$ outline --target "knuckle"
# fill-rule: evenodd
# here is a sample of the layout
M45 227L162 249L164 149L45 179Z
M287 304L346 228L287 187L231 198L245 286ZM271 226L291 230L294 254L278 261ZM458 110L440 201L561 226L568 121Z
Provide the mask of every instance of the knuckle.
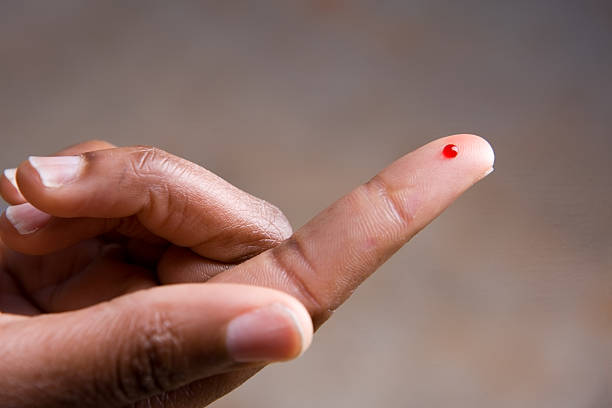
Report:
M175 329L161 306L149 305L147 317L143 319L134 313L130 323L131 329L127 331L128 335L124 337L124 344L120 345L117 358L116 377L116 389L122 400L129 401L170 390L174 385L183 380L174 368L181 355L181 343Z
M181 222L185 203L184 197L178 196L178 189L172 187L172 183L181 169L174 157L163 150L150 146L137 146L130 153L128 162L132 176L132 183L138 184L135 189L143 193L143 204L141 210L141 215L147 218L151 224L161 228L174 228L173 225Z

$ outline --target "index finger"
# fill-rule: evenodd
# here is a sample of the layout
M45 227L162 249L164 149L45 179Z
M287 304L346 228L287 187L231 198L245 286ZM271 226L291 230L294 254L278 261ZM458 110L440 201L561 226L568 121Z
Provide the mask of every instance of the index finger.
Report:
M456 135L436 140L397 160L373 178L336 202L319 214L282 244L236 267L216 276L212 281L236 282L277 288L292 294L306 305L316 326L320 325L336 308L348 298L355 288L404 244L436 217L467 189L492 171L494 156L491 146L482 138L472 135ZM443 155L444 147L450 144L455 145L458 154L453 159Z

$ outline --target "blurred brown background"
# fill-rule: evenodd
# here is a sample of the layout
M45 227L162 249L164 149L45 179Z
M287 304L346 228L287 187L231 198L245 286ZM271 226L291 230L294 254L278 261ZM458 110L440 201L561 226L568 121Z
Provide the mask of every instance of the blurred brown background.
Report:
M44 154L85 139L102 138L121 145L153 144L205 166L248 191L281 206L297 228L326 205L394 159L436 137L462 132L478 133L490 141L497 152L496 171L459 200L374 275L319 333L312 348L297 362L269 367L235 392L212 405L217 408L244 407L606 407L612 405L612 160L612 3L608 1L525 1L349 0L158 2L88 2L76 1L0 1L0 164L12 168L30 154Z

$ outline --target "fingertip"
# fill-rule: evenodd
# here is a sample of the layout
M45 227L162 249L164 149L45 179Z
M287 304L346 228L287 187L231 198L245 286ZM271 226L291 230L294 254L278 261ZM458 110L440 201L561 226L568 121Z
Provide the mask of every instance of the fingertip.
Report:
M286 302L276 302L250 310L232 319L229 323L226 330L226 346L229 354L233 360L239 363L285 361L299 357L311 343L312 328L303 317L301 310L293 305L289 306Z
M0 177L0 192L2 197L9 203L13 205L23 203L25 200L21 193L17 183L16 176L17 168L8 168L10 169L5 169Z
M10 169L5 169L3 173L5 178L9 181L12 186L13 186L18 192L19 188L16 181L16 173L17 169L15 168L8 168Z
M434 140L414 151L405 155L380 172L378 177L383 180L391 192L404 192L409 195L408 209L410 214L414 214L422 204L432 205L439 201L449 203L461 193L491 172L495 157L492 147L484 138L471 134L456 134ZM430 217L434 212L426 212Z
M301 345L299 352L295 353L291 358L296 358L302 355L310 346L312 342L314 330L312 319L309 312L303 304L293 297L287 296L288 301L287 309L291 311L291 315L294 320L296 326L299 330L300 335Z
M270 214L269 219L271 228L269 232L274 243L276 245L291 237L294 232L290 222L283 212L278 207L263 200L262 200L262 207L267 209Z
M464 161L468 161L474 169L477 175L485 176L492 171L495 159L495 153L490 143L482 137L474 134L458 134L439 139L441 145L445 146L450 143L457 146L457 157Z
M228 353L234 361L242 363L257 362L275 362L292 360L301 356L311 345L314 331L311 317L305 306L297 299L287 293L271 288L229 284L211 284L219 288L225 288L231 290L235 298L240 298L242 302L251 303L253 306L234 316L228 324L226 331L226 345Z
M480 136L472 134L460 134L456 135L450 136L447 138L454 141L460 146L466 147L470 158L474 161L474 165L482 169L484 173L489 173L495 162L495 153L492 146L487 140Z
M80 188L62 188L78 180L85 166L82 156L56 156L48 157L30 156L17 167L16 181L25 200L41 210L53 215L70 218L77 216L76 211L81 201L75 203L74 197L79 197L82 192Z
M490 169L492 169L494 165L495 159L495 154L494 150L489 141L488 141L482 137L478 136L474 136L478 141L480 148L481 156Z
M42 182L36 170L32 165L29 159L28 159L20 163L16 170L16 182L20 189L20 192L27 201L36 201L42 186Z
M29 235L37 231L47 224L52 218L49 214L43 212L28 203L16 205L8 207L5 211L4 215L7 220L15 231L20 235Z

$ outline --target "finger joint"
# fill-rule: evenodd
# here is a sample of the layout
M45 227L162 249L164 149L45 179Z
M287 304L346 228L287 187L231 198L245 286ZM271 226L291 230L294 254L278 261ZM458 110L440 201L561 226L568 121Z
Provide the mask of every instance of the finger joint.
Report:
M406 203L402 202L401 197L398 192L391 188L386 180L378 174L364 185L368 193L368 197L377 199L376 201L382 202L387 214L389 214L394 223L399 226L401 230L405 230L409 226L413 224L414 220L414 215L409 209Z

